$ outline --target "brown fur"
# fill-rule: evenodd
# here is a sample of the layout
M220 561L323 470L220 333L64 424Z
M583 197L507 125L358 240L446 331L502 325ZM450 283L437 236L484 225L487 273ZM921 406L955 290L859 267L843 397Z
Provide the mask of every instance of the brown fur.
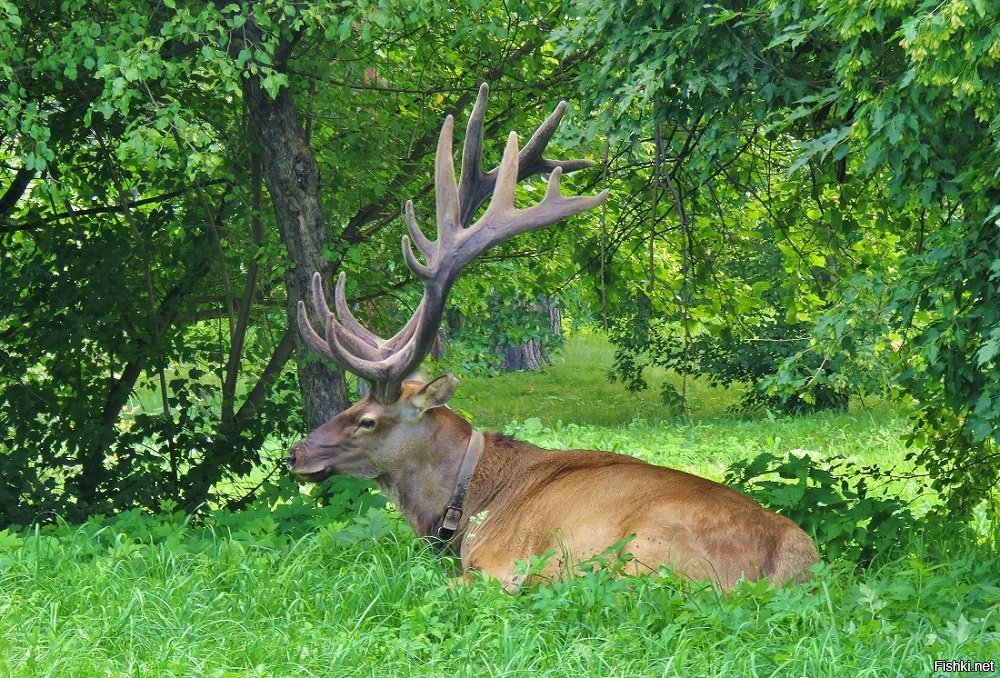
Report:
M526 583L515 563L552 550L555 554L535 577L551 580L572 571L575 564L606 551L610 545L631 538L624 549L635 558L629 563L632 572L656 571L661 564L693 579L709 579L727 590L739 581L766 578L773 584L808 580L810 566L818 560L813 541L796 525L728 487L700 477L614 453L583 450L549 451L508 437L488 433L480 462L469 483L462 520L454 543L464 571L480 571L501 581L511 591ZM442 405L454 392L454 380L441 385L441 378L429 384L406 382L402 398L389 406L365 399L312 433L289 452L289 468L312 481L336 473L373 478L393 500L419 535L430 536L451 494L471 432L469 424ZM365 418L377 422L369 430L358 425Z

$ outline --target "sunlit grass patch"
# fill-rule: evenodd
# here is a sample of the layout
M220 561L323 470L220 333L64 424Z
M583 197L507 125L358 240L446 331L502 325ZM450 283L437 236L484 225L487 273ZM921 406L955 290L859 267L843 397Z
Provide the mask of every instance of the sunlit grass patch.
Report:
M612 383L607 379L613 358L613 349L603 336L590 332L573 334L566 342L565 348L552 358L552 364L537 373L506 373L489 376L464 377L454 401L454 406L470 412L480 426L497 429L511 421L537 417L549 427L557 422L611 426L628 424L637 419L658 421L678 414L663 403L659 395L660 384L666 379L680 389L682 378L660 369L646 370L650 389L636 393L628 392L623 383ZM688 378L688 409L707 415L720 415L739 401L741 390L712 388L704 380Z

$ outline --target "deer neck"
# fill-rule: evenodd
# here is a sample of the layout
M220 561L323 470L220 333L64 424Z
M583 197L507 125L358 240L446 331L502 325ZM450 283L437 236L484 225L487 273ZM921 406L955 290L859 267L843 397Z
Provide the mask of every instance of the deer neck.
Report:
M377 482L380 488L393 502L419 536L426 537L434 536L448 506L454 500L455 490L463 471L463 461L474 437L483 435L476 431L464 420L449 411L445 411L446 416L436 418L428 434L416 442L400 467L378 478Z

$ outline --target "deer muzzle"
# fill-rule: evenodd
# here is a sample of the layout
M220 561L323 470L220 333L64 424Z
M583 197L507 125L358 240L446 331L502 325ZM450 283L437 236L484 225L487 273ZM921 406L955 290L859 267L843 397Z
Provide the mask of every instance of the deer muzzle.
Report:
M287 453L285 459L287 468L307 482L318 482L336 473L332 464L323 462L317 463L315 449L314 451L305 439L292 446Z

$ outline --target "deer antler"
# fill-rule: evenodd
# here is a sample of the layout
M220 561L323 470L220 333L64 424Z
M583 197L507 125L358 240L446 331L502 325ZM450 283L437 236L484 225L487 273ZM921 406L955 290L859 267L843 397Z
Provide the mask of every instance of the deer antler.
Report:
M298 303L298 323L303 336L312 347L345 369L373 383L372 395L381 403L393 402L399 397L402 380L416 369L430 350L442 318L447 293L463 268L482 252L518 234L541 228L603 203L606 191L594 196L563 196L559 189L560 174L592 165L589 161L554 161L541 157L566 108L561 102L519 153L516 134L510 133L500 165L486 174L482 170L482 138L488 87L483 83L469 121L463 151L461 184L457 183L452 153L453 117L448 115L439 136L435 160L435 183L437 214L437 239L431 242L418 227L411 200L406 203L405 213L408 235L402 236L402 250L407 266L424 284L423 298L411 318L393 338L383 340L366 329L350 312L345 297L345 273L340 274L335 291L335 313L328 307L319 273L313 275L312 306L323 326L324 336L319 336L308 317L304 302ZM514 207L514 190L518 180L542 172L550 172L546 193L541 202L524 210ZM468 226L477 209L492 195L489 206L478 221ZM414 245L425 263L413 252Z

